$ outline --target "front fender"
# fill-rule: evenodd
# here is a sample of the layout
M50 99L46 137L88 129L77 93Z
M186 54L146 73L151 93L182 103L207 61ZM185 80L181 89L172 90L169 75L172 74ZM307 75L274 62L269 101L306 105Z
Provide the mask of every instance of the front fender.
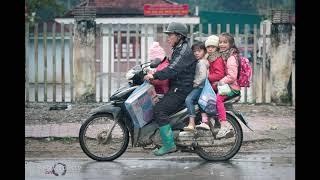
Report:
M91 115L100 114L109 113L107 114L112 114L113 118L116 119L117 119L118 116L121 110L121 108L119 107L117 107L111 104L112 103L108 103L104 105L91 110L89 113Z
M133 125L132 123L129 119L125 118L121 118L119 119L120 115L118 114L120 113L122 109L119 107L115 106L110 102L108 102L108 103L102 106L96 107L98 108L92 109L89 113L89 115L94 116L92 115L101 114L112 114L112 115L115 120L119 120L122 121L128 129L131 135L132 147L133 145L133 127L132 129Z

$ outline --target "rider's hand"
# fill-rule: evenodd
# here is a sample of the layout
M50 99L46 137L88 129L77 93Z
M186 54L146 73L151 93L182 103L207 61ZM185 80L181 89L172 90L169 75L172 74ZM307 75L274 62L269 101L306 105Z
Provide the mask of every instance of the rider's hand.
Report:
M148 74L152 74L152 75L156 72L153 70L151 70L146 73Z
M148 74L144 76L144 80L148 80L149 81L154 79L153 75L152 74Z

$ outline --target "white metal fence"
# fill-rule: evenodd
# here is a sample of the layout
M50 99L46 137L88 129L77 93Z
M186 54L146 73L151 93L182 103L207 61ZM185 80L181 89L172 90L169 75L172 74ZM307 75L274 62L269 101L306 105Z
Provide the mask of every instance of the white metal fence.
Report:
M73 24L66 25L57 23L51 24L44 23L39 25L37 24L31 28L27 23L25 32L26 54L26 65L25 98L26 102L32 101L39 102L73 102L74 98L73 78ZM119 25L105 25L97 24L96 45L96 98L97 102L106 102L112 93L118 88L126 84L127 82L124 77L126 71L133 66L145 61L147 57L147 50L150 46L150 42L158 40L168 53L171 49L167 46L165 36L162 32L167 26L167 24L160 25L146 25L138 24L133 27L124 28ZM243 52L243 55L249 58L253 68L252 86L249 88L243 88L241 102L246 103L270 103L270 83L270 69L266 68L266 40L268 37L264 28L257 25L250 25L246 24L243 29L239 29L239 24L228 24L223 29L220 24L199 24L199 25L189 25L189 35L191 45L199 38L213 34L220 34L222 29L234 35L237 47ZM263 38L262 57L257 57L258 45L258 38ZM293 89L293 104L295 99L294 86L295 74L293 69L292 75ZM264 33L260 36L260 28L263 28ZM234 32L229 31L233 25ZM108 29L107 33L102 29ZM153 30L147 31L148 28Z

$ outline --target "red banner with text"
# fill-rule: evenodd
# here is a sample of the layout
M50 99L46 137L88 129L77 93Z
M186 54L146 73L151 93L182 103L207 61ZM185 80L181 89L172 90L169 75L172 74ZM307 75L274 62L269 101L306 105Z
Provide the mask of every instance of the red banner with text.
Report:
M144 15L147 16L155 16L168 15L172 15L181 16L188 15L188 4L181 4L177 5L169 4L144 4Z

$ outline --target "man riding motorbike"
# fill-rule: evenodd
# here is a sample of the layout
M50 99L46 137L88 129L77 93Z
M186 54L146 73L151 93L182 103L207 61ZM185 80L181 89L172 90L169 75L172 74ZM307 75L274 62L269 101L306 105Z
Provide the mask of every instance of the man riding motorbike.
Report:
M186 25L181 23L173 22L169 24L169 25L166 31L164 31L168 36L167 40L168 44L172 47L173 52L170 60L170 65L154 74L148 74L144 76L145 80L159 79L160 80L170 79L170 89L159 102L155 105L154 110L154 119L159 126L161 139L163 145L160 149L156 149L154 152L155 155L160 156L172 152L176 151L176 146L174 142L174 138L172 129L169 123L169 115L175 112L183 105L188 94L192 91L196 65L197 61L195 56L194 56L190 46L188 43L187 38L188 29Z

